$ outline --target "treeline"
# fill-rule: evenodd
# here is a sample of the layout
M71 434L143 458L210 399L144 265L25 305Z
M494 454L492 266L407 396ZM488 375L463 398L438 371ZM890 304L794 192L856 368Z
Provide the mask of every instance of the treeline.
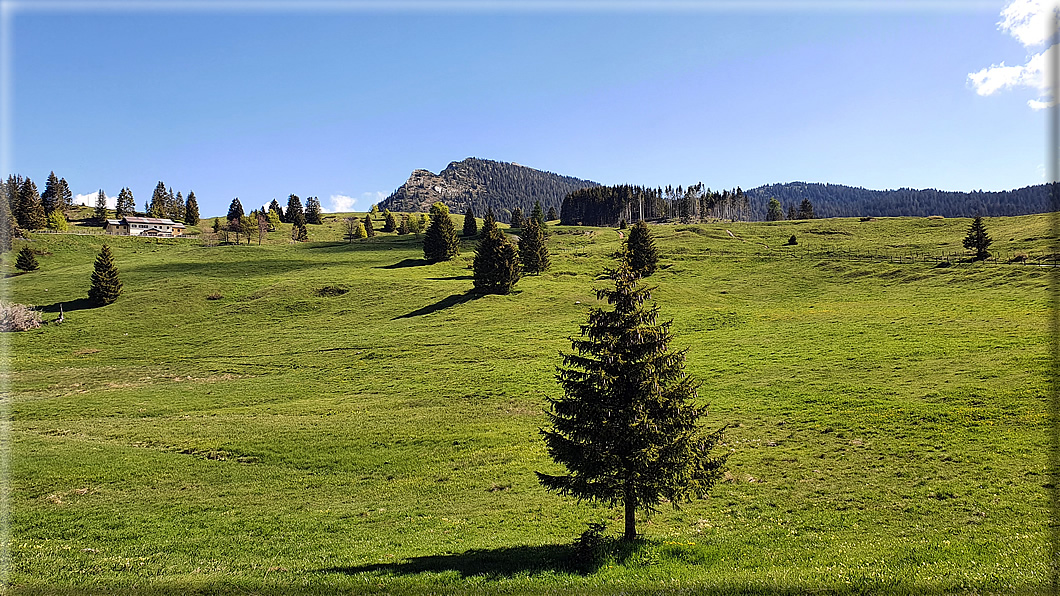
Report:
M539 202L544 210L559 209L564 197L577 189L598 186L595 182L556 174L510 163L474 158L468 158L462 161L450 163L439 175L450 194L443 197L454 213L463 213L470 209L476 213L485 213L488 209L492 209L498 221L510 223L512 214L517 208L525 213L531 210L535 202ZM411 189L405 184L380 203L380 207L394 211L423 211L423 206L437 200L438 195L423 196L418 189Z
M676 220L687 223L716 219L740 220L749 218L752 212L749 198L740 188L718 191L709 189L700 183L686 187L674 186L651 188L629 185L599 186L577 190L567 195L562 201L560 216L562 225L613 226L623 221L665 221Z
M776 198L787 211L807 199L812 202L817 217L848 217L871 216L881 217L914 216L972 217L978 214L987 217L1024 215L1049 212L1055 209L1050 200L1048 184L1044 184L1007 191L985 191L962 192L903 188L896 190L876 190L832 184L795 182L762 186L746 191L753 207L752 218L758 220L767 219L769 198Z

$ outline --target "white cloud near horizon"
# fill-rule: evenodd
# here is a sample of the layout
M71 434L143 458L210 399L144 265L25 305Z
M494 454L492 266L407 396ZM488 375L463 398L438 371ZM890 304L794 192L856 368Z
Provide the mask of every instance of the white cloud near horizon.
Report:
M1031 87L1039 92L1039 98L1027 102L1029 107L1036 110L1048 108L1057 104L1045 75L1047 62L1057 50L1054 14L1059 6L1052 0L1012 0L1001 12L1002 19L998 24L998 29L1011 35L1028 50L1048 43L1049 47L1028 57L1026 65L1010 66L1002 62L968 75L968 80L978 95L988 96L1010 87Z
M99 191L87 194L78 194L74 196L72 202L76 205L82 205L91 207L95 207L99 195ZM116 209L117 195L107 195L106 200L107 209Z
M360 211L366 211L371 205L379 202L386 198L387 193L379 191L361 193L359 198L351 197L346 195L334 194L330 196L327 205L322 204L321 208L323 212L328 213ZM363 208L355 209L357 205L363 206Z

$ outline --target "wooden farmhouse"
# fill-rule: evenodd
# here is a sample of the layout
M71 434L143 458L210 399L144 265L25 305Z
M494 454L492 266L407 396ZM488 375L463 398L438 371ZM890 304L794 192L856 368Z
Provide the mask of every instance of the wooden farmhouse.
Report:
M127 217L118 220L114 219L107 219L105 230L107 234L158 237L172 237L183 236L186 228L184 224L168 219L145 217Z

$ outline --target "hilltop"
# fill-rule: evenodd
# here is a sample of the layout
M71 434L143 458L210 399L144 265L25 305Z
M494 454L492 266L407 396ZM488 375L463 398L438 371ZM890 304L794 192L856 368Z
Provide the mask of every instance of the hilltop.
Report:
M508 222L512 210L518 207L527 214L537 200L546 211L551 207L559 211L562 199L573 190L599 185L595 182L539 170L517 164L470 157L458 162L452 162L437 175L423 168L413 171L408 180L378 205L381 209L401 212L426 212L433 202L442 201L455 213L464 213L470 204L477 216L482 216L488 206L493 209L498 220Z

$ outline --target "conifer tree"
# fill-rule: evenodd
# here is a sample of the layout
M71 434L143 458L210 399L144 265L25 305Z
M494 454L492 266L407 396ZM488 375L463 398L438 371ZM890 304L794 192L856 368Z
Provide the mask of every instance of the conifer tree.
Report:
M449 260L459 254L459 241L456 235L455 228L446 205L440 202L435 202L430 208L430 224L424 236L423 248L425 260L432 263Z
M18 270L25 272L35 271L39 268L39 264L36 259L32 249L28 247L23 247L18 254L15 265Z
M491 209L489 209L480 233L481 238L477 246L473 264L474 277L473 284L476 292L487 294L509 294L521 276L521 267L516 248L501 230L497 227Z
M527 273L539 273L549 268L549 254L541 224L536 218L532 217L527 220L519 241L519 258L522 265L522 270Z
M410 232L418 236L423 230L423 221L421 217L417 214L409 214L408 219L408 228Z
M226 217L227 223L227 227L230 231L235 232L237 236L236 241L238 245L240 241L239 235L244 232L243 225L244 210L238 197L232 200Z
M52 212L59 208L60 197L59 180L53 170L48 177L44 191L41 195L42 206L46 216L50 216Z
M46 218L37 188L30 178L25 178L19 187L18 194L18 207L15 214L19 226L28 230L35 230L44 229L46 225Z
M477 222L473 210L470 204L464 214L464 218L462 234L463 237L468 238L474 237L478 232Z
M550 206L548 210L547 217L547 221L553 221L559 219L559 216L554 206Z
M975 216L966 236L963 240L963 245L966 249L975 250L976 254L973 260L983 260L987 259L991 256L986 248L993 242L987 232L981 216Z
M398 235L404 235L409 234L411 230L409 222L410 220L408 214L403 214L401 222L396 231Z
M797 219L797 213L796 209L794 205L789 205L787 209L787 220L793 220Z
M292 237L295 241L300 242L304 242L308 241L308 235L306 227L304 224L292 224Z
M268 214L268 231L272 232L278 230L281 223L280 215L278 211L270 208Z
M524 227L525 223L525 219L522 211L518 206L511 212L510 225L513 228L520 228Z
M304 215L306 224L320 225L322 224L321 215L321 206L316 196L306 198L306 205Z
M354 232L354 239L363 239L368 237L366 228L362 221L356 220L356 226Z
M650 299L650 290L637 287L638 275L623 264L618 270L608 272L615 288L597 290L597 297L613 305L613 310L592 308L578 338L571 338L572 352L563 355L563 363L557 376L564 397L550 398L549 429L541 431L550 457L568 469L566 475L536 474L547 490L582 500L592 500L624 507L624 540L636 539L636 510L653 512L665 498L676 508L681 502L704 496L719 479L727 455L711 456L724 428L704 434L698 424L706 409L694 406L697 384L683 369L687 350L671 351L671 322L658 323L658 307L645 308L644 303Z
M811 201L807 198L804 198L799 206L797 214L797 219L814 219L815 215Z
M169 194L164 183L165 182L159 181L154 190L149 204L147 208L147 217L161 218L166 217L167 205L169 198Z
M291 194L288 200L287 207L284 213L286 218L286 223L291 223L298 227L304 227L306 222L300 198L297 195Z
M132 216L135 211L135 201L132 193L130 189L124 186L119 192L116 201L115 217L120 219L126 216Z
M275 198L273 198L269 205L268 209L270 212L275 211L277 214L281 222L285 222L283 209Z
M119 277L119 273L114 264L112 255L108 246L104 244L95 262L94 271L91 277L91 285L88 295L89 299L98 306L104 306L112 303L120 296L122 289L122 283Z
M194 191L189 191L184 208L184 222L188 225L196 225L199 223L200 215L196 197L195 196Z
M393 213L386 209L383 214L384 216L384 226L382 229L383 232L391 233L397 231L397 224L396 219Z
M374 226L372 222L372 214L373 213L369 212L364 219L363 223L363 227L365 231L367 237L374 237L375 233Z
M646 222L640 220L630 229L628 237L625 243L624 256L624 261L631 271L640 277L647 277L653 274L657 268L658 254L651 232Z
M784 219L784 215L782 207L779 201L775 197L771 197L768 204L766 221L778 221Z
M94 212L94 218L98 225L105 226L108 212L107 207L107 197L102 188L98 190L96 204Z
M0 253L10 251L12 248L13 239L15 235L15 221L6 198L0 196Z
M531 218L537 220L542 227L543 228L545 221L544 213L541 205L540 200L536 200L533 209L532 207Z
M169 216L171 219L182 220L184 219L185 201L181 191L177 191L173 205Z
M65 212L67 210L73 208L73 195L65 178L60 178L57 193L57 209Z

